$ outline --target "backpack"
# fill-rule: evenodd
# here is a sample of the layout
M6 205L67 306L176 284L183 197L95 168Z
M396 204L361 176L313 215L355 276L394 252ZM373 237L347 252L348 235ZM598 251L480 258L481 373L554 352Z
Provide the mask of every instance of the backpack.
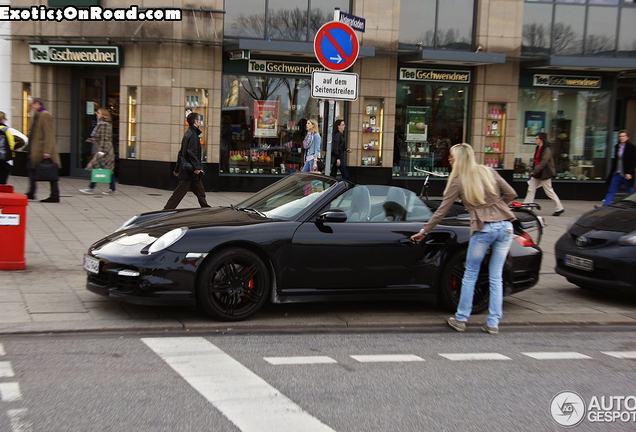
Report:
M12 160L12 150L9 144L9 140L6 133L7 127L3 125L0 129L0 161L8 161Z

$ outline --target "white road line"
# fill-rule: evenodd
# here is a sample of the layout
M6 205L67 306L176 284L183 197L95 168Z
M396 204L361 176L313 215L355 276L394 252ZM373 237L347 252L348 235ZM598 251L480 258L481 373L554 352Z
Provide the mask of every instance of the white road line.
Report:
M381 362L417 362L423 361L425 360L415 355L407 354L405 355L351 355L350 357L357 361L362 363Z
M508 357L501 354L495 353L479 353L453 354L455 353L443 354L439 353L439 355L452 361L467 361L490 360L513 360Z
M173 369L195 389L200 393L243 432L322 432L334 430L304 411L297 405L254 373L204 338L198 337L189 338L143 338L143 342L156 353Z
M16 382L12 383L0 383L0 401L7 402L20 401L22 397L19 386L19 383Z
M6 352L4 348L3 344L0 343L0 356L5 356L6 354Z
M7 361L1 361L0 364L0 377L3 378L8 377L12 377L14 376L14 372L12 368L11 363Z
M622 352L616 351L612 351L608 352L601 352L606 355L610 356L623 359L636 359L636 351L626 351Z
M330 357L324 356L297 356L295 357L264 357L264 360L273 365L289 365L312 364L334 364L338 362Z
M525 352L520 354L522 354L538 360L552 360L575 359L592 359L592 357L582 354L575 352Z
M33 428L31 422L26 418L29 410L22 408L24 409L15 409L7 411L7 415L11 424L13 432L32 432Z

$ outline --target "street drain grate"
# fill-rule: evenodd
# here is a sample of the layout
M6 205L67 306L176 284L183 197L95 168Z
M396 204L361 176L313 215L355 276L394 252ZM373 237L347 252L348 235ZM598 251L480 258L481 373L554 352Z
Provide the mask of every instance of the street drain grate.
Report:
M162 194L154 193L149 193L146 195L151 196L162 196Z

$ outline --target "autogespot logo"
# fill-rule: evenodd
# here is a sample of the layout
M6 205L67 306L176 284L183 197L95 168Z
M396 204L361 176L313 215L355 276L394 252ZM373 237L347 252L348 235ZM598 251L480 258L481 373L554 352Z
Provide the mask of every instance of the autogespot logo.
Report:
M564 427L573 427L581 423L585 416L586 410L586 405L582 398L576 393L568 391L565 391L558 394L552 399L550 407L553 419L560 425Z

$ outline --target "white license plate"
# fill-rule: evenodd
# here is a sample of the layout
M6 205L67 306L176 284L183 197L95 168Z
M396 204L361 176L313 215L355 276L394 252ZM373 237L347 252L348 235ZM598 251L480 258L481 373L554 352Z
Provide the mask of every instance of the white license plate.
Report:
M583 258L571 255L565 254L564 257L564 261L565 265L575 268L587 271L593 271L594 266L593 264L593 260Z
M99 260L96 259L92 257L85 255L84 258L84 262L83 266L85 270L91 273L98 274L99 272Z

